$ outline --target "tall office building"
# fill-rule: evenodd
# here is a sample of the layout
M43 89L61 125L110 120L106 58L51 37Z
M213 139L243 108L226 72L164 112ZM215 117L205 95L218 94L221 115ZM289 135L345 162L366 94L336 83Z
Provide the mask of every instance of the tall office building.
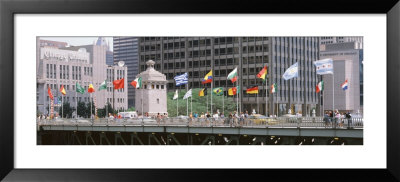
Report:
M139 72L138 43L138 38L134 37L113 37L113 54L114 63L116 63L120 61L124 61L128 69L128 72L127 77L129 81L128 84L133 80L134 80L136 76ZM135 90L130 84L128 87L128 107L134 107L135 105Z
M115 64L114 63L113 52L109 50L107 50L106 53L106 64L111 66Z
M168 83L166 88L170 91L177 89L173 77L188 71L189 77L189 83L187 86L191 88L199 88L204 87L201 82L205 75L211 70L213 70L213 87L225 87L225 93L227 88L235 86L225 77L237 66L239 79L235 84L240 84L240 110L252 112L253 108L258 113L271 115L276 114L280 115L286 114L290 108L293 113L300 112L304 115L311 115L313 109L319 110L319 99L315 91L315 86L319 81L312 63L319 58L319 38L315 37L139 37L140 72L146 70L146 61L153 60L156 62L155 68L167 76ZM285 70L297 62L299 66L299 77L286 81L282 77ZM268 67L267 83L263 83L256 75L266 64ZM246 89L257 84L259 89L259 94L246 94ZM270 93L270 86L274 83L278 86L277 92L273 94ZM232 102L236 100L232 98Z
M334 107L340 111L349 111L353 113L358 113L362 114L363 110L363 49L359 49L358 42L344 42L346 43L327 44L324 50L320 52L320 59L328 58L332 58L334 65L334 99L334 103L333 102L332 79L332 75L324 75L323 78L325 84L324 99L324 110L332 110L333 104L334 104ZM340 85L347 79L348 81L348 89L344 91Z

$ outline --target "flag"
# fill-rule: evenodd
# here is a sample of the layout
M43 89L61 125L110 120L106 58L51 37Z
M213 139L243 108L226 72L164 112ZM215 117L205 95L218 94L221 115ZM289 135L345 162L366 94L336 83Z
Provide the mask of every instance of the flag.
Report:
M210 72L206 74L203 80L202 79L202 84L211 83L212 81L212 70L210 70Z
M265 67L257 74L257 77L263 79L264 83L266 79L265 78L268 71L267 70L267 66L263 66Z
M88 93L92 93L95 92L94 88L92 84L89 84L88 91Z
M106 80L104 81L103 81L99 87L98 91L99 89L99 91L105 89L107 89L107 80Z
M325 74L333 74L333 60L329 58L328 59L324 59L316 61L314 61L314 65L316 66L316 74L322 75Z
M341 86L343 90L347 90L348 88L348 80L346 79L344 83L341 84Z
M114 89L119 89L124 88L124 78L123 78L119 80L115 80L113 81Z
M228 95L236 95L237 93L237 88L235 87L228 89Z
M216 95L219 96L224 95L223 92L223 88L221 87L216 87L218 88L214 88L212 92Z
M82 94L84 94L85 93L85 89L78 84L78 81L76 84L76 92L78 92Z
M183 99L188 99L186 98L192 97L192 89L191 89L184 95Z
M227 79L230 79L233 84L236 80L237 82L237 66L234 70L229 73Z
M50 87L48 87L48 94L51 100L53 100L54 99L52 94L51 91Z
M246 91L247 94L258 94L258 86L252 86L254 87L249 87Z
M282 77L286 80L288 80L295 77L298 77L298 64L296 61L296 63L290 66L285 72Z
M271 91L269 92L274 93L277 91L277 87L275 82L274 84L271 85Z
M63 85L61 85L60 92L63 94L61 95L66 95L66 91Z
M188 83L188 73L183 73L185 74L175 76L174 78L176 83L176 86L180 86Z
M131 82L131 85L135 88L141 88L142 84L142 79L143 78L139 77L137 78Z
M174 95L173 100L178 99L178 91L177 89Z
M325 82L321 81L317 84L316 89L316 93L318 93L322 91L323 91L324 87L324 83Z
M203 96L207 95L207 88L203 88L205 89L200 90L199 95L200 97Z

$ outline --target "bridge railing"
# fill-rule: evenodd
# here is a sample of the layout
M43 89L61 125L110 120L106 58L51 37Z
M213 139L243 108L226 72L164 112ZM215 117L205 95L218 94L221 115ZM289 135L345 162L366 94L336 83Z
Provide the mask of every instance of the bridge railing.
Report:
M94 126L119 126L123 125L142 126L177 126L200 127L238 127L261 128L270 127L295 128L299 127L306 128L304 127L319 128L363 128L363 118L354 118L348 119L342 118L338 119L334 118L325 121L323 117L278 117L274 118L199 118L165 118L161 119L155 118L143 118L121 119L116 118L112 119L107 118L91 119L54 119L50 120L42 119L37 120L38 125L65 125Z

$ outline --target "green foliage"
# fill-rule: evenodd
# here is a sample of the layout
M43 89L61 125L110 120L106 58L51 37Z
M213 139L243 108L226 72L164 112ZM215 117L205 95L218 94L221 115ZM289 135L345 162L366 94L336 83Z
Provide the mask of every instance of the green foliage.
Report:
M72 116L73 111L74 111L72 107L71 107L69 102L64 102L63 105L63 107L59 107L59 111L58 112L60 115L63 114L63 118L71 118Z
M130 111L136 111L135 107L131 107L126 110L127 111L129 112Z
M208 110L210 113L211 97L211 89L209 88L207 89L208 95L201 97L199 95L200 88L192 89L192 97L193 113L197 112L200 115L202 112L207 113L207 96L208 98ZM167 93L167 99L168 115L171 117L175 117L177 114L177 100L173 100L173 97L176 91L171 91ZM228 115L228 113L236 111L236 97L231 96L227 96L227 87L225 89L226 96L224 96L224 103L225 115ZM179 95L178 102L178 107L179 115L187 115L186 103L187 101L182 99L185 93L186 93L186 89L181 89L183 90L178 91ZM216 112L218 108L220 112L223 112L223 96L213 95L213 112ZM188 109L190 115L191 99L189 96L188 101Z
M87 110L85 103L80 101L79 100L77 108L78 116L81 117L87 117L87 112L86 108Z

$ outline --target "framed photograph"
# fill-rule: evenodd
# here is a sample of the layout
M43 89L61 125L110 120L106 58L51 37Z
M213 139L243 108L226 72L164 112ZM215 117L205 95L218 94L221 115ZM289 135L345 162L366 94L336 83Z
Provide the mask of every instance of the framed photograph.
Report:
M286 181L296 179L316 181L329 175L332 180L369 179L397 182L400 178L399 171L397 110L398 106L398 51L400 7L396 0L383 3L361 2L336 2L329 8L320 2L310 1L299 3L279 2L243 4L239 2L206 2L199 4L185 4L166 2L115 2L104 0L94 3L88 1L72 2L57 1L1 2L1 95L1 178L6 181L67 180L75 181L90 180L102 181L161 180L167 175L170 180L186 180L190 177L207 181L209 176L239 176L243 180L249 176Z

